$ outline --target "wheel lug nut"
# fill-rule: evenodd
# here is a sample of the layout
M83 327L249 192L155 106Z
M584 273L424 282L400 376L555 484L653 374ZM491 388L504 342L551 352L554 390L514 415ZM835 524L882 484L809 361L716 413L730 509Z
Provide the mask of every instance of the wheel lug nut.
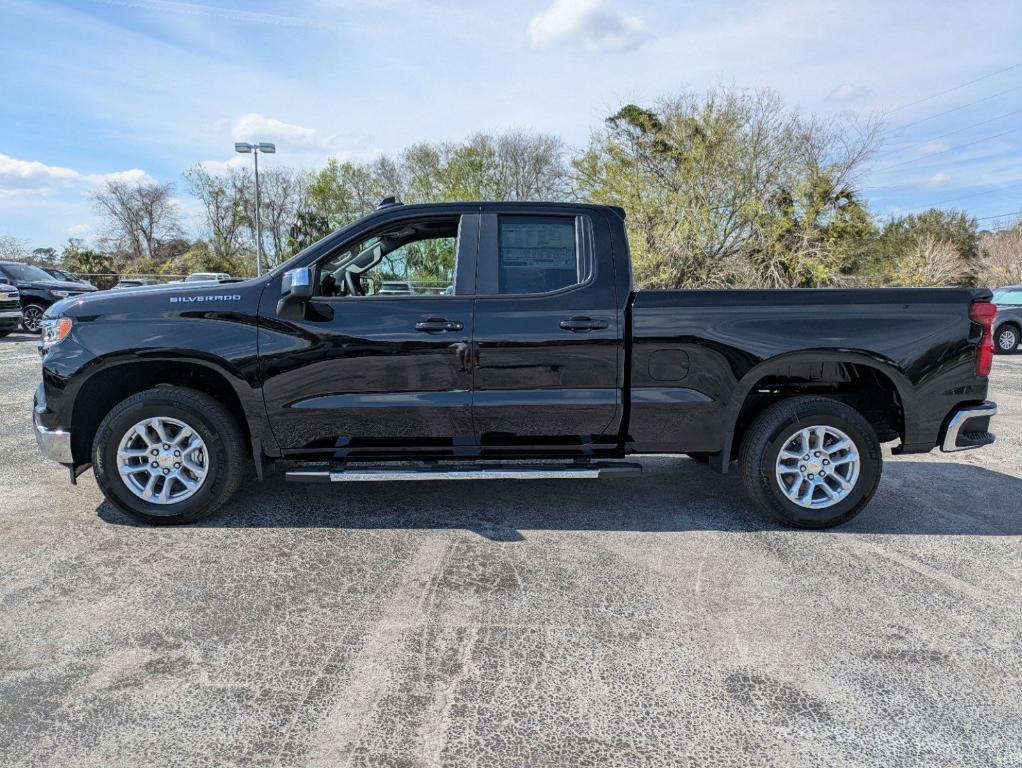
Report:
M822 462L825 466L830 464L829 460L825 459Z
M808 476L809 479L813 479L814 478L814 474L810 473Z
M164 451L165 450L169 450L170 446L169 444L163 444Z
M803 458L804 460L808 461L810 458L809 454L806 454Z
M174 456L177 457L178 457L181 455L180 451L176 450L174 452Z
M821 470L819 474L820 474L821 477L823 477L826 475L825 471Z
M170 470L165 468L165 469L162 470L164 475L170 474L169 473Z
M157 462L152 462L151 465L154 469L155 468L159 466Z
M174 468L179 468L181 467L181 463L180 462L176 462L174 465Z
M819 457L821 455L820 451L817 451L813 454L817 457Z
M804 472L806 471L806 467L805 465L801 465L800 467L800 471Z
M153 449L150 454L154 456L158 455L159 451L157 449Z

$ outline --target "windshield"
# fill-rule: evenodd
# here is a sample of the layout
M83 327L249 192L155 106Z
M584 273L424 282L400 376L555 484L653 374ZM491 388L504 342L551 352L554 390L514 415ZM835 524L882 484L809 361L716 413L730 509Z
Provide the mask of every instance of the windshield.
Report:
M8 275L13 279L27 281L52 281L54 278L41 269L37 267L25 264L9 263L1 265L2 272Z

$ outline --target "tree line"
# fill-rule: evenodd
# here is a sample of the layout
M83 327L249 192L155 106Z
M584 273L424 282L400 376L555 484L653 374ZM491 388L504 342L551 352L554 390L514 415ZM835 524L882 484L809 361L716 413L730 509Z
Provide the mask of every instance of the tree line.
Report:
M383 196L394 195L405 202L464 200L569 200L622 206L626 212L636 283L644 287L679 288L959 285L1022 283L1022 225L996 232L980 232L975 219L962 211L931 210L883 219L869 209L861 182L883 136L878 123L845 115L823 119L788 108L775 92L720 88L704 93L686 92L646 106L625 105L593 132L586 146L572 151L558 136L522 131L476 134L462 141L412 144L399 154L364 162L332 160L316 171L271 166L260 173L260 212L265 261L272 268L312 242L372 211ZM254 179L246 167L218 173L198 165L183 173L182 185L197 202L201 211L198 235L187 239L174 183L110 181L93 196L106 228L93 249L72 239L61 254L46 254L72 271L92 273L183 274L200 270L254 275L255 231Z

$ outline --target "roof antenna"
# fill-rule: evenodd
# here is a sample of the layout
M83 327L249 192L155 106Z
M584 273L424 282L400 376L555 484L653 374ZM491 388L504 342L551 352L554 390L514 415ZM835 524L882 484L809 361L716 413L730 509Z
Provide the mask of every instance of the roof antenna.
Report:
M377 206L377 209L380 209L396 205L401 205L402 203L394 196L387 196L382 199Z

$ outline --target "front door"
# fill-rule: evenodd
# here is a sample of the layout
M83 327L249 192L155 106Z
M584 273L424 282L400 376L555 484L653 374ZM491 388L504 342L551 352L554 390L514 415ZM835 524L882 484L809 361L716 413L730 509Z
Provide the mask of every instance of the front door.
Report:
M303 318L294 321L272 316L276 297L264 302L264 313L272 317L260 327L260 351L267 413L279 446L289 454L330 452L339 457L360 455L375 456L414 452L456 453L475 442L471 418L473 302L478 215L406 219L339 247L315 266L317 295L307 303Z
M508 213L481 215L474 344L476 360L473 414L477 439L486 453L530 451L584 455L598 451L603 443L613 444L621 416L620 390L621 318L617 309L610 248L607 236L588 216L571 214L534 216Z

